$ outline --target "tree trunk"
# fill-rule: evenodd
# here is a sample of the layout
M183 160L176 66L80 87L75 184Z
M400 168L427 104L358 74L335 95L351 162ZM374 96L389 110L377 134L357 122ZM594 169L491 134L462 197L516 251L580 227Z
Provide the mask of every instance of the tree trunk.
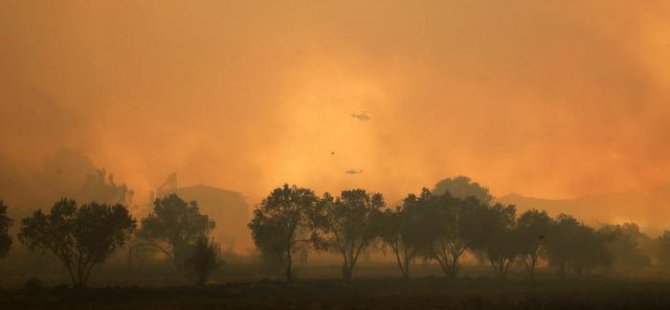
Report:
M83 288L86 286L86 282L84 278L84 272L82 271L78 271L76 287L79 288Z
M448 277L451 278L457 278L458 276L459 268L459 264L458 264L460 256L461 256L462 252L459 253L461 254L454 254L450 265Z
M128 274L131 275L132 273L132 262L133 248L131 247L129 247L128 254Z
M452 265L451 266L446 268L445 272L445 276L448 278L453 279L457 278L457 273L456 266Z
M405 253L404 266L404 270L403 277L405 280L409 280L409 262L410 260L407 254L408 253Z
M506 278L506 260L504 259L490 259L490 262L493 269L498 279L503 280Z
M400 255L400 249L397 243L392 247L396 256L396 261L399 268L401 272L401 274L403 278L405 277L405 273L402 261Z
M293 281L292 272L292 261L291 248L289 247L287 255L286 277L287 282L291 282Z
M71 267L67 265L66 266L67 270L73 285L76 287L77 285L77 280L73 272Z
M205 285L207 281L207 274L205 273L203 273L199 275L196 285L200 287L206 286Z
M409 279L409 271L407 270L403 270L402 273L402 278L406 281L410 280Z
M347 282L350 282L352 278L352 268L348 266L345 263L343 270L343 280Z
M528 269L529 277L531 281L534 281L535 279L535 275L534 270L535 272L536 259L532 257L529 265L527 269Z
M566 275L566 263L564 262L562 262L559 264L558 271L559 278L564 279Z
M460 254L457 253L447 254L447 252L443 252L443 255L437 254L436 253L435 258L440 265L446 278L457 278L459 269L458 265Z

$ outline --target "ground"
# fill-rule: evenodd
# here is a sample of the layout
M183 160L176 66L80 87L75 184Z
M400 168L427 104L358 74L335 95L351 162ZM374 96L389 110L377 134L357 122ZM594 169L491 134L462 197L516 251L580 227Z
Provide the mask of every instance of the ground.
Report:
M362 279L347 283L340 280L304 280L291 284L275 281L266 281L213 285L202 288L188 287L139 288L125 287L90 288L82 292L62 286L53 288L29 287L1 291L0 309L260 309L409 309L413 308L430 309L451 308L494 309L551 309L555 308L574 309L625 309L670 308L670 282L595 278L542 280L537 282L526 280L509 280L503 282L488 278L450 280L436 277L424 277L406 281L399 279Z

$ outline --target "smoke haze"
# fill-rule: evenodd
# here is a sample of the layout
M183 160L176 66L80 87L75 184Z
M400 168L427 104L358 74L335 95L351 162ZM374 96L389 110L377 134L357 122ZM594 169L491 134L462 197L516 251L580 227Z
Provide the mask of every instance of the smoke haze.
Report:
M178 171L181 184L208 184L245 193L255 202L284 181L329 192L356 186L386 193L390 202L450 175L467 175L490 188L497 197L514 191L535 197L568 198L617 191L642 190L667 184L670 171L670 61L670 1L637 1L377 1L33 1L8 0L0 2L0 174L13 181L44 171L44 159L64 148L85 154L96 167L103 167L136 192L136 201L144 201L169 172ZM342 173L353 167L366 171L355 175ZM351 117L352 113L369 116L368 122Z

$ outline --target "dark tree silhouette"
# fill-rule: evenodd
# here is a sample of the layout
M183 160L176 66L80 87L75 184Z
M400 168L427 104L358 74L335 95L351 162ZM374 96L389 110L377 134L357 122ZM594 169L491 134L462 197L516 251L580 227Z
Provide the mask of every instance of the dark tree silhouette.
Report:
M578 232L580 229L581 225L574 217L564 214L560 214L556 219L556 221L551 230L551 237L546 241L547 257L549 264L557 269L558 274L562 279L566 275L569 263L573 258L575 249L576 239L580 237Z
M386 204L381 193L370 194L361 189L342 191L339 197L335 198L326 193L320 201L312 220L320 234L320 239L324 242L324 246L341 254L344 260L342 268L342 273L344 280L351 280L352 273L361 252L365 250L377 235L378 224L381 211Z
M545 243L545 239L549 234L553 223L547 212L531 209L522 213L517 220L516 237L519 243L520 257L522 261L530 279L534 281L535 275L535 270L538 260L546 254Z
M433 194L438 196L443 194L448 191L452 196L460 198L466 198L471 196L486 204L492 204L494 197L490 194L490 190L476 182L473 182L468 176L458 176L451 178L446 178L436 183L435 187L432 191Z
M670 231L666 230L656 240L655 254L659 264L663 267L666 268L670 267Z
M479 200L472 196L463 199L451 196L449 192L445 192L442 196L434 196L427 205L431 214L427 217L424 228L432 231L431 235L434 237L429 258L437 260L446 277L457 278L459 271L459 262L461 257L468 248L472 247L473 236L472 232L481 228L476 221L468 220L468 213L471 209L476 208L482 204Z
M515 207L512 205L505 206L501 204L495 204L491 206L481 205L470 209L467 215L469 223L477 223L477 225L470 224L468 227L472 230L468 232L472 237L472 249L479 257L488 260L496 275L500 279L506 279L510 268L519 254L519 249L514 230L516 222L515 213Z
M616 237L615 235L608 232L597 231L590 227L583 225L581 230L580 236L577 240L576 249L573 262L573 269L576 275L580 276L598 267L608 267L612 265L613 255L611 246Z
M646 267L651 265L651 257L645 252L643 247L648 246L651 240L647 235L641 232L639 227L633 223L625 223L618 225L606 225L597 230L600 234L611 237L613 241L609 244L612 254L612 266L619 268L631 268Z
M581 275L597 267L603 267L611 264L612 256L611 250L609 246L613 240L613 235L608 233L598 232L591 228L577 221L574 217L565 214L561 214L556 218L556 222L553 226L550 233L551 237L546 240L547 256L550 265L556 268L560 277L565 277L568 271L572 270L577 275Z
M411 262L419 256L425 256L430 252L432 244L436 237L436 231L433 229L424 229L430 227L435 227L432 223L433 218L429 208L426 207L426 203L432 199L430 191L424 188L418 197L414 194L410 194L404 199L403 203L394 210L385 210L381 216L380 227L380 236L385 246L391 249L395 255L398 266L404 279L409 279Z
M265 198L254 212L254 217L248 225L252 232L252 236L257 247L264 257L277 264L283 269L287 281L293 281L293 276L294 254L299 244L315 244L317 239L313 229L313 224L310 220L310 215L316 206L318 199L312 190L284 184L283 186L273 190L269 196Z
M209 276L222 265L220 245L210 238L203 235L198 238L185 261L185 269L195 280L196 285L203 286L207 283Z
M73 284L77 287L86 287L92 268L104 262L116 249L125 245L131 236L135 228L135 221L131 216L125 206L119 204L111 205L92 202L79 207L74 200L63 198L54 204L47 215L40 210L35 211L32 216L22 220L20 232L18 236L19 240L33 250L38 249L51 252L64 264L71 278Z
M13 222L14 221L7 216L7 206L5 205L3 200L0 200L0 259L5 258L7 255L12 245L12 239L8 231Z
M165 197L154 200L154 207L151 213L141 221L142 225L137 235L142 239L136 246L148 246L158 250L170 258L178 271L183 273L188 278L197 282L197 280L191 278L190 274L185 271L185 261L191 254L193 247L202 236L208 236L215 226L215 222L211 220L207 215L201 214L196 202L192 201L187 203L174 193Z

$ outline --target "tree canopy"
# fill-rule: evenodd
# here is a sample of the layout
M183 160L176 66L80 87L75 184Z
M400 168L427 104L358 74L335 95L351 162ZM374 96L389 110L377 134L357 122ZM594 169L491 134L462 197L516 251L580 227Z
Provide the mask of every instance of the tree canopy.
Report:
M11 236L10 236L8 231L13 222L13 220L8 217L7 213L8 207L5 205L3 200L0 200L0 258L5 258L7 255L12 245L13 241Z
M438 196L432 196L431 201L428 205L430 215L427 218L427 225L432 232L432 245L428 253L430 258L436 259L446 276L453 278L457 277L460 269L459 264L461 258L465 251L472 248L474 233L479 227L477 221L473 218L467 216L482 204L480 201L472 196L463 199L452 196L448 191L443 194Z
M483 259L488 260L491 266L498 277L502 279L506 278L510 268L519 254L520 250L515 236L516 218L516 210L514 205L503 205L497 203L491 206L485 205L479 205L471 209L468 213L468 220L472 223L479 223L476 225L469 225L470 231L469 233L472 237L472 244L471 248L476 255Z
M553 224L553 221L546 211L540 211L533 208L522 213L517 220L517 232L516 237L519 244L519 255L528 274L531 280L535 278L535 270L538 260L546 255L545 239L549 234Z
M491 194L488 188L473 181L468 176L458 176L454 177L446 178L436 183L432 191L433 194L438 196L443 194L448 191L452 196L460 198L474 197L486 204L492 203L494 198Z
M127 208L120 204L100 204L95 202L87 203L79 207L74 200L63 198L55 203L46 215L40 210L35 211L32 216L21 220L21 230L18 236L20 241L31 249L38 249L51 252L61 261L66 268L74 285L80 287L86 287L92 268L104 262L116 249L124 246L131 236L135 228L135 221L129 213Z
M312 190L284 184L283 186L275 189L265 198L254 212L254 217L248 225L252 232L253 239L257 247L263 256L280 267L284 271L287 282L293 280L294 255L298 245L308 246L317 244L317 237L315 233L314 226L310 219L310 213L314 212L318 199Z
M555 223L550 231L550 235L546 241L547 256L549 264L557 269L559 276L564 277L569 271L573 271L575 274L580 275L593 269L593 268L607 266L611 263L611 251L608 246L614 238L609 234L599 232L588 226L578 221L574 217L564 214L560 214L556 219Z
M197 202L193 201L189 202L185 201L175 194L156 199L151 213L141 221L141 227L137 235L142 239L148 243L143 244L159 250L171 259L178 271L183 272L188 277L184 269L186 260L191 254L194 245L204 236L208 236L215 226L215 222L210 219L207 215L201 214Z
M410 276L410 266L412 261L418 257L430 253L431 246L436 237L437 231L433 229L427 229L430 227L435 228L433 214L427 204L434 198L429 190L424 188L418 196L414 194L410 194L404 199L402 204L398 206L393 210L386 209L381 218L381 223L380 236L386 247L391 249L394 254L403 278L408 279Z
M219 244L212 239L204 235L202 235L197 239L184 263L186 272L193 278L197 286L204 286L212 272L219 268L223 263L221 256L221 252Z
M316 228L320 234L319 238L323 243L324 247L333 250L343 256L342 274L345 280L350 280L355 266L362 251L364 251L377 235L379 226L379 219L385 204L382 194L378 193L371 194L361 189L343 190L339 197L333 197L326 192L320 200L312 218Z

